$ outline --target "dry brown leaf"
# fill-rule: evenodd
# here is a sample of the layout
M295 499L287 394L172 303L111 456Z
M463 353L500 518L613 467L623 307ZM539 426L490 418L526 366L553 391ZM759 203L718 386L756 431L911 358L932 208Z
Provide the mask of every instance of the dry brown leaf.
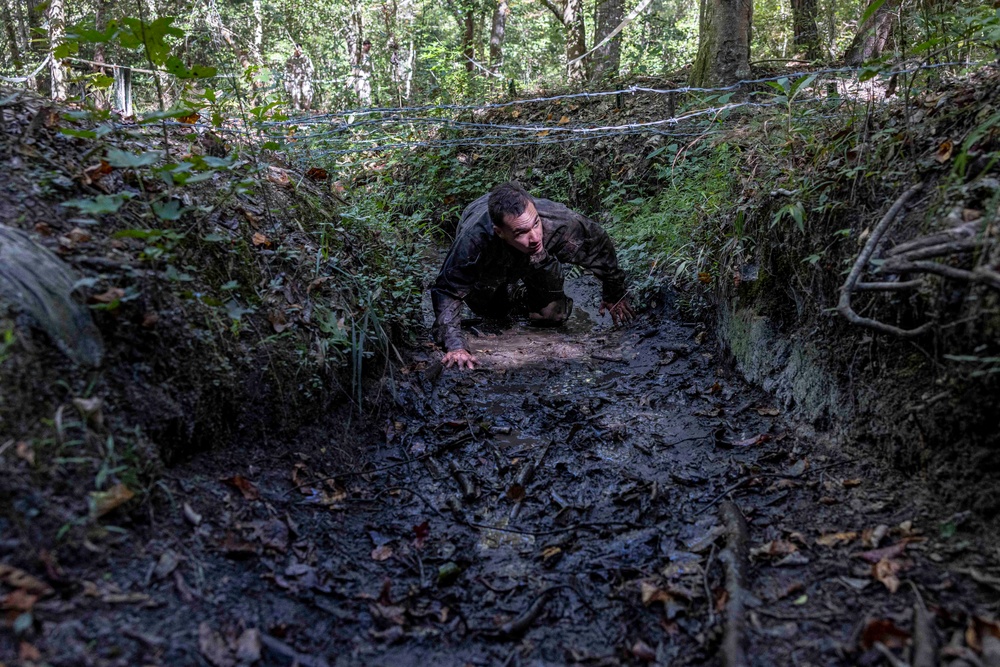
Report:
M38 662L42 660L42 656L39 650L35 646L28 642L23 641L19 643L18 654L18 659L23 662Z
M270 247L271 241L264 234L259 232L255 232L252 237L252 244L256 247L264 246L265 247Z
M858 553L854 555L863 559L870 563L877 563L884 559L894 558L902 554L905 550L908 543L914 540L908 539L904 539L899 542L891 546Z
M897 626L889 619L874 619L867 623L860 638L860 645L865 652L870 649L878 642L891 649L899 649L905 647L910 638L910 634Z
M711 283L712 279L711 274L707 272L699 272L697 277L698 277L699 282L704 283L702 284L707 284Z
M902 564L898 561L888 558L883 559L872 565L871 573L873 577L884 585L891 593L895 593L898 589L900 585L900 581L897 575L902 569Z
M12 565L7 565L0 562L0 583L3 583L12 588L22 588L29 593L43 597L52 593L52 588L42 580L29 574L23 570Z
M85 230L79 227L75 227L67 233L66 236L72 243L76 244L89 242L92 238L91 234Z
M92 514L95 518L103 516L109 513L134 498L135 494L128 487L120 483L105 491L96 491L89 494L91 502Z
M277 167L269 166L267 177L269 181L281 187L291 187L291 181L286 171Z
M781 414L780 408L774 407L759 407L755 409L757 413L762 416L776 416Z
M650 646L642 640L637 640L630 649L634 657L645 662L652 662L656 660L656 651Z
M371 553L371 558L376 561L384 561L393 556L393 549L387 545L382 545L375 548Z
M644 606L648 606L655 602L661 602L665 604L671 601L672 597L670 593L651 582L647 581L642 581L640 585L641 599Z
M89 299L92 303L99 303L108 304L125 297L125 290L117 287L113 287L102 293L91 295Z
M816 543L823 546L832 547L841 544L846 544L852 541L858 537L857 532L838 532L840 533L825 534L818 538L817 537Z
M511 117L514 118L518 118L521 114L520 110L514 110L513 112L512 110Z
M324 169L316 167L312 167L306 171L305 176L309 179L315 181L326 181L329 177L328 171Z
M510 486L506 492L507 498L513 502L520 502L526 497L526 492L523 486L515 483Z
M258 490L252 482L240 475L234 475L233 477L224 479L225 483L239 490L245 499L253 501L259 499L260 495Z
M100 162L85 169L83 173L83 181L85 185L89 185L98 181L105 175L112 172L114 170L107 161L101 158Z
M215 667L232 667L236 666L236 661L225 640L218 632L214 631L207 622L202 622L198 629L198 640L200 652L207 662Z
M29 443L24 441L21 441L17 443L16 442L15 451L16 456L33 466L35 462L35 458L33 446Z
M942 164L948 161L952 156L953 148L953 144L950 140L946 140L939 145L934 159L938 162Z
M548 130L542 130L535 135L538 137L544 137L548 135L550 131Z
M862 485L862 479L858 478L852 479L846 479L841 482L843 487L848 488L853 488Z
M773 540L758 547L752 548L749 553L753 557L782 557L798 551L798 547L794 544L788 541L780 540Z
M570 121L569 117L567 115L563 115L558 122L559 125L564 125L569 123Z
M1 598L0 599L0 609L7 611L24 612L31 611L40 596L27 592L24 588L20 588Z

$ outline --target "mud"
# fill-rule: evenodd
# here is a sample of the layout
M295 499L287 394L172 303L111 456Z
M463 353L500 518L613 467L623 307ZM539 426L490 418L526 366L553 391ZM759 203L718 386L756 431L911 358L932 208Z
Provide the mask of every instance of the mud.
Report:
M673 312L650 315L622 331L595 312L597 286L584 277L569 284L577 307L567 328L549 331L522 326L470 334L470 344L483 366L472 373L442 370L430 348L416 351L398 379L398 402L374 432L345 419L342 431L313 431L292 442L249 442L245 448L205 454L173 469L166 482L173 504L156 512L142 542L105 540L77 564L86 576L35 606L35 627L27 637L50 665L539 665L718 664L726 599L717 503L730 496L748 519L752 548L747 647L753 665L855 665L881 661L873 641L889 640L870 628L884 621L908 637L916 585L942 639L997 611L994 534L976 517L949 515L922 486L829 447L821 438L788 422L776 400L732 372L700 325L681 322ZM332 467L335 447L360 439L366 457L347 472ZM900 584L874 576L870 550L896 546L888 560ZM11 636L0 640L2 659L18 650Z

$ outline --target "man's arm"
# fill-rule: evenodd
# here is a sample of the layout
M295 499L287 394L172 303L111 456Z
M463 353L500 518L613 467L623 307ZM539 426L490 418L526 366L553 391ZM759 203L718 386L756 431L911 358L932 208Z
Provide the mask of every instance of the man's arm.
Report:
M453 245L431 290L432 302L435 314L435 321L432 331L435 341L449 353L467 348L461 330L461 316L465 297L470 293L477 280L477 262L480 258L482 241L476 233L460 233Z

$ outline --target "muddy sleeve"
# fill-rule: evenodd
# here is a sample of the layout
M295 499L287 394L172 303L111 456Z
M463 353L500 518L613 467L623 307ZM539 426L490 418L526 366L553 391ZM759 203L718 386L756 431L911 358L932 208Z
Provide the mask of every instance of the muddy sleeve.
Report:
M447 351L466 349L464 337L461 332L461 316L465 297L470 293L478 278L477 262L482 252L482 240L474 234L461 234L456 240L450 251L438 276L431 288L431 294L435 317L432 333L435 341Z
M603 284L603 300L614 304L625 296L625 272L619 267L613 243L609 235L599 224L580 214L567 210L568 215L565 224L561 230L561 237L556 244L555 254L561 262L577 265L592 272Z

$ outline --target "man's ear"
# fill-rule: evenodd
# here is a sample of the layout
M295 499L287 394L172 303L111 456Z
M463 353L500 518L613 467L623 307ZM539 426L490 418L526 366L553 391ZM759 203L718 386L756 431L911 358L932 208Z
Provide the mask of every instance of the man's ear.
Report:
M501 238L504 238L503 230L498 226L494 224L493 226L493 230L495 235Z

